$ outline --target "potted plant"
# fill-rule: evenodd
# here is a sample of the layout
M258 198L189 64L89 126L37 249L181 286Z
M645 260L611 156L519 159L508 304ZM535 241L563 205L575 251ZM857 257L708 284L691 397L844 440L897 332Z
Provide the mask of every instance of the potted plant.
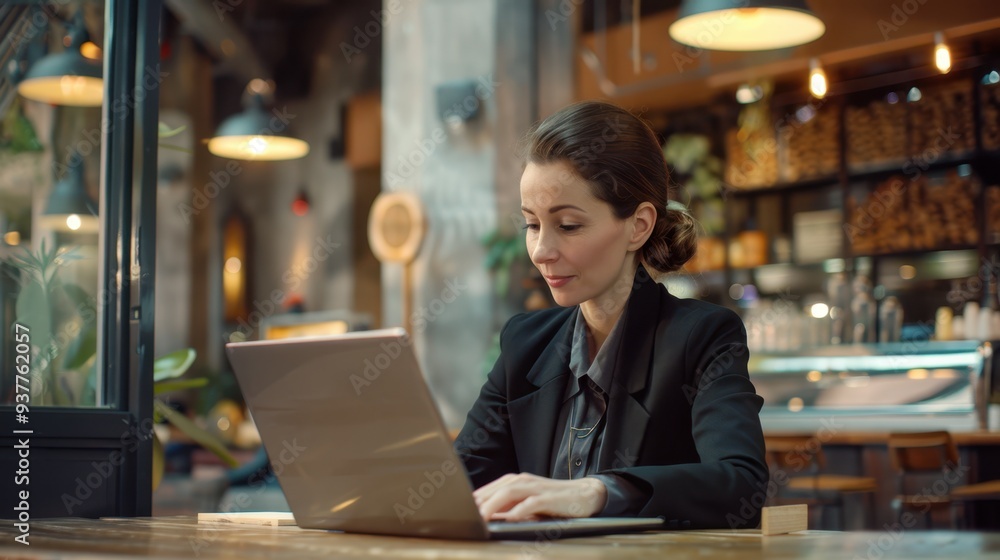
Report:
M25 248L11 257L7 262L21 273L15 277L20 286L16 304L17 322L29 326L32 334L32 403L59 406L95 406L97 387L96 351L97 347L96 300L77 284L61 280L59 270L69 262L79 258L74 248L49 248L43 240L37 253ZM189 369L196 357L194 349L183 349L154 359L154 395L158 396L173 391L203 387L209 383L207 378L180 379ZM154 411L157 417L171 423L193 440L217 455L228 465L234 467L238 464L221 441L191 420L172 409L164 401L154 397ZM158 439L154 439L154 489L163 473L163 445Z

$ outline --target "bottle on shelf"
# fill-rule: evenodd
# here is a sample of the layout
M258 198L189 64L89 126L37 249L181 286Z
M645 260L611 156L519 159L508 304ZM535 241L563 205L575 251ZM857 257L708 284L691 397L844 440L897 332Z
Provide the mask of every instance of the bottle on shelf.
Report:
M935 328L934 339L940 341L946 341L958 338L953 331L956 324L956 319L951 308L947 306L942 306L937 309L935 319Z
M829 315L831 322L831 344L839 344L851 341L853 336L849 333L850 317L851 288L847 280L846 273L839 272L831 275L827 283L827 295L830 308Z
M903 320L903 309L897 297L893 296L889 296L882 301L879 310L879 342L899 342L901 339L901 332Z
M852 333L852 341L857 344L875 342L876 303L872 295L871 281L866 276L857 276L854 281L854 294L851 304L851 312L853 320Z
M962 331L963 334L962 339L976 339L978 336L979 310L980 311L978 302L972 301L967 301L963 309L963 313L964 323Z
M748 309L744 317L744 322L747 332L748 347L751 352L780 352L798 350L809 343L804 337L806 330L806 316L798 309L784 300L764 298Z
M787 264L792 262L792 245L791 241L787 235L779 235L772 241L772 249L774 256L774 262L777 263Z
M952 319L951 340L965 340L965 320L963 315L954 315Z
M994 271L987 268L985 273L986 279L986 284L983 291L983 297L979 309L978 320L976 334L980 340L992 340L1000 337L1000 332L996 332L994 328L994 324L1000 314L1000 302L998 302L998 280L997 275Z

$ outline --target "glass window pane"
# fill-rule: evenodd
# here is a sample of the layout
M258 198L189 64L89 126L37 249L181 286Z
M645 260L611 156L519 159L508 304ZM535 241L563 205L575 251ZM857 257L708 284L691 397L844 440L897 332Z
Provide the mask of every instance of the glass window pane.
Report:
M0 236L0 312L6 327L0 353L0 404L24 403L28 393L31 406L98 407L99 369L96 363L97 333L99 220L104 22L103 3L53 1L0 6L0 26L10 31L0 46L3 68L9 71L0 78Z

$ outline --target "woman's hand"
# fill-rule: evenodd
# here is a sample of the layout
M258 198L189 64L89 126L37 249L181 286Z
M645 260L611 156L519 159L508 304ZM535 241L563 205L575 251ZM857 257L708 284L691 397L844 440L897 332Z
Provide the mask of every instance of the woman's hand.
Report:
M508 521L535 520L542 517L589 517L599 512L604 508L607 498L607 489L598 478L585 478L574 480L555 480L530 474L506 474L474 492L475 501L484 520L489 521L503 520Z

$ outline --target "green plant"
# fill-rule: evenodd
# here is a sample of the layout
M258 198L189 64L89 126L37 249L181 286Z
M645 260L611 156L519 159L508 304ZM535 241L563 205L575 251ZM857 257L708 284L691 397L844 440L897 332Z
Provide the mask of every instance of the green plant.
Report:
M219 457L230 467L238 467L238 462L229 452L224 444L203 428L156 397L169 392L188 389L202 388L209 384L208 378L177 379L185 374L194 362L196 357L196 350L189 348L176 351L154 359L154 413L157 419L162 419L172 424L190 438ZM164 450L159 439L154 438L154 488L156 487L164 469Z
M181 126L172 130L163 122L158 122L158 138L160 139L169 138L177 135L185 130L187 126ZM162 142L158 142L158 146L164 148L189 154L193 154L192 150L182 147L170 144L166 144Z
M481 241L487 252L484 265L495 277L494 287L497 298L502 300L508 297L511 280L511 270L514 264L519 262L530 264L530 260L526 249L524 230L513 234L504 234L498 229L484 237ZM488 374L500 353L500 331L494 331L493 339L481 367L485 375Z
M495 285L496 295L502 298L506 296L510 285L512 265L519 260L527 261L528 257L525 245L524 233L504 234L498 229L483 238L482 243L487 250L485 262L485 268L495 274Z
M44 238L37 253L26 248L12 256L6 262L21 274L13 275L20 287L15 306L16 320L30 328L32 344L37 350L31 360L32 382L32 402L43 405L64 405L93 404L93 396L84 396L69 383L69 378L55 374L62 369L78 370L93 365L93 356L96 352L96 312L91 300L79 285L61 282L57 271L68 262L79 258L74 249L47 247Z
M15 96L10 106L0 123L0 148L15 154L25 152L40 152L44 150L29 120L24 114L20 98Z
M720 194L722 184L723 160L711 153L711 144L707 136L698 134L678 134L670 135L663 149L664 157L675 173L681 176L679 180L691 200L688 204L708 235L719 235L725 228L722 200Z
M20 285L16 306L17 321L28 326L32 335L32 345L37 349L32 364L32 401L42 405L93 406L96 396L96 360L97 338L95 299L76 284L61 281L58 272L68 261L79 259L74 248L47 248L43 239L37 254L26 247L7 262L22 273L14 276ZM171 391L204 387L209 383L207 378L179 379L193 364L197 353L192 349L184 349L154 359L154 395L158 396ZM171 423L192 439L217 455L232 467L238 463L219 440L187 418L172 409L158 398L154 398L154 411L157 416ZM162 467L162 447L157 440L154 445Z

